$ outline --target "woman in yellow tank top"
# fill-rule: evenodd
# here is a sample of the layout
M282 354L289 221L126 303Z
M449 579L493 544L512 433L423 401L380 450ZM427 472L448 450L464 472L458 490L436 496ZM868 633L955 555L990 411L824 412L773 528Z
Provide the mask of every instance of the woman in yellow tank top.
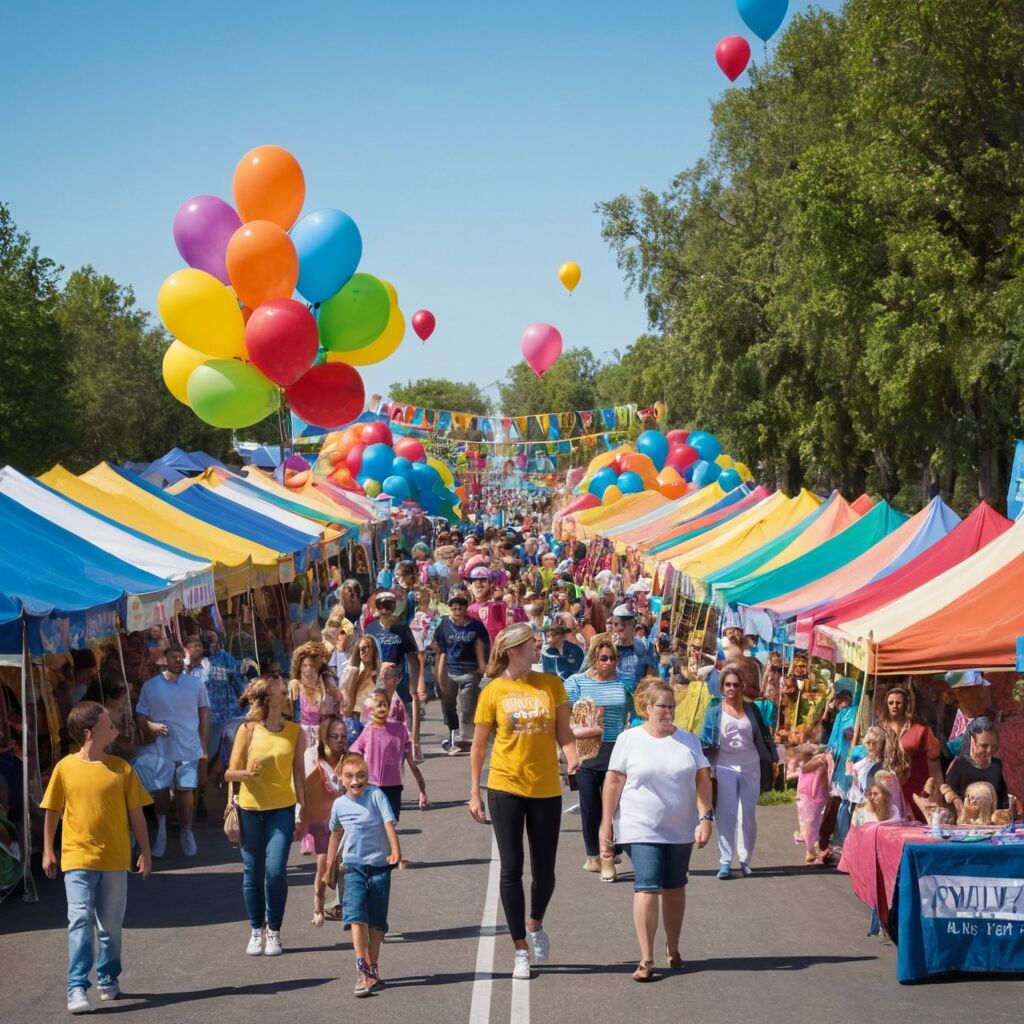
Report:
M296 821L296 805L301 805L304 788L304 761L305 737L300 725L283 717L290 703L287 682L279 672L253 681L241 698L249 704L248 722L238 730L225 780L240 785L238 800L243 864L243 897L252 930L246 952L250 955L279 955L282 951L279 935L287 896L286 870L291 840L302 832Z

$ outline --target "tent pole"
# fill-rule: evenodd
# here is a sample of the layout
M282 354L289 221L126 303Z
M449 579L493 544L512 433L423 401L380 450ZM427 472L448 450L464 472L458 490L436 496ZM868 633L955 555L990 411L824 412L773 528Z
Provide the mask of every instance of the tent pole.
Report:
M29 773L30 769L29 748L29 738L30 720L28 700L29 696L29 682L28 678L30 654L29 649L27 624L23 617L23 644L21 674L22 759L23 839L23 902L38 902L38 896L32 873L31 858L32 853Z
M251 621L254 645L254 658L258 670L262 673L258 649L258 644L256 624L256 615L255 592L254 588L250 588L250 605Z

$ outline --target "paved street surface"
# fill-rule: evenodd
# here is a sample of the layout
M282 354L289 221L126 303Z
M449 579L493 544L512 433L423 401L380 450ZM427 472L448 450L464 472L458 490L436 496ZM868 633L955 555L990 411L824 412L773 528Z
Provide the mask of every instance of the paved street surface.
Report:
M580 869L584 858L578 816L563 816L558 885L546 924L552 943L552 959L527 982L510 982L511 950L499 905L490 829L473 823L466 809L468 757L449 758L438 751L438 707L431 704L424 734L427 761L423 767L435 808L424 814L406 805L399 831L410 869L393 876L390 935L380 959L388 990L366 1001L353 998L354 958L340 923L311 927L312 863L293 847L288 908L282 933L284 957L246 957L248 926L243 917L240 861L214 821L198 828L199 857L187 863L172 835L168 854L148 881L130 878L121 1002L101 1005L92 990L97 1013L132 1016L151 1023L351 1020L488 1024L604 1024L672 1020L769 1024L838 1018L856 1021L955 1020L1018 1021L1024 982L986 977L905 987L895 981L895 950L865 936L869 913L853 896L847 877L802 864L802 851L792 844L793 808L760 808L755 877L719 882L714 844L694 856L682 946L686 967L643 986L630 980L638 953L631 923L631 875L611 886ZM66 941L62 882L39 879L40 903L24 904L14 897L0 907L0 972L5 1022L65 1020Z

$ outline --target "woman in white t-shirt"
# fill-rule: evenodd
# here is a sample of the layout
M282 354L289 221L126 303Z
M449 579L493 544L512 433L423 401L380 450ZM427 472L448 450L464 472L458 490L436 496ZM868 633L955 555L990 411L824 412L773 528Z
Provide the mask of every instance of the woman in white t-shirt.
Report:
M603 790L603 815L599 836L603 852L611 852L616 842L626 846L634 867L634 894L633 917L642 956L632 978L640 983L654 978L653 945L659 919L659 895L666 939L666 956L669 967L682 967L678 944L685 910L685 887L693 844L702 849L710 839L713 816L710 766L695 736L674 726L675 696L672 688L659 680L647 685L647 721L618 735L611 754Z

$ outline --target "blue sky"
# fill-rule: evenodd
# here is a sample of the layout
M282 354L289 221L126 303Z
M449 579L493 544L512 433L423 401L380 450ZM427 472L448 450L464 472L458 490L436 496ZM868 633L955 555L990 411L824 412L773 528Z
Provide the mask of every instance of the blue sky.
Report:
M0 67L0 198L44 253L71 269L86 263L134 287L141 306L154 310L159 282L181 264L170 231L175 210L190 195L212 192L229 200L232 169L246 150L262 142L283 145L297 156L307 177L306 211L332 205L354 216L365 239L362 269L393 281L407 316L425 306L437 315L438 329L425 345L410 331L395 356L364 371L368 392L420 376L447 376L489 385L519 358L519 336L528 323L545 320L559 327L567 345L588 345L600 356L626 347L646 328L643 304L636 295L625 297L622 277L602 239L594 203L644 186L659 189L707 147L709 105L728 83L713 61L714 46L724 35L743 34L762 52L729 0L634 0L494 5L464 2L200 3L143 3L15 4L5 11L5 55ZM559 285L555 270L564 259L580 263L584 278L572 299ZM807 4L791 0L790 15Z

